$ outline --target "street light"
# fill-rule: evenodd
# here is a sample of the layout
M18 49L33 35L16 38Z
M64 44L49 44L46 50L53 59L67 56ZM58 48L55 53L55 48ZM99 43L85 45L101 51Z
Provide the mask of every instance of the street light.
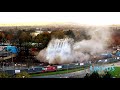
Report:
M12 52L10 52L12 61L12 65L13 63L13 59Z
M11 52L12 64L13 62L13 57Z
M12 63L12 67L13 65L15 70L15 66L13 60L13 56L12 52L9 53L11 53Z
M3 63L3 72L4 70L4 61Z
M68 72L68 65L70 64L67 64L67 74Z

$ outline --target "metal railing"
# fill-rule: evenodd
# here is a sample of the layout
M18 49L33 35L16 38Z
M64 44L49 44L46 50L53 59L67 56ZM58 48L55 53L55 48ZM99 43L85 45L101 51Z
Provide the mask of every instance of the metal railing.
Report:
M16 66L10 66L6 67L8 66L3 66L0 68L0 72L6 72L10 74L15 74L16 73L15 70L20 70L20 72L25 71L29 73L35 73L42 72L42 71L44 67L45 66L37 65L35 66L30 66L29 68L26 66L18 66L20 67ZM61 65L55 65L57 68L57 66L61 66L61 69L57 69L57 71L60 70L65 70L79 68L85 68L91 66L91 63L87 63L89 62L85 63L83 64L85 65L80 65L80 63L65 64ZM107 59L101 61L104 61L102 62L103 64L116 62L119 61L120 61L120 59L114 58L110 58L106 60L108 61L107 62L103 62ZM97 62L97 64L101 64L101 62Z

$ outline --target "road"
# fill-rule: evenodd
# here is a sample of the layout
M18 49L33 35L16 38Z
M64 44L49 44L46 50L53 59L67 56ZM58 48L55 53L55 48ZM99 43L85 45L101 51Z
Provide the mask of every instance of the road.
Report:
M80 76L80 78L82 78L87 74L85 73L89 73L89 70L87 69L85 70L83 70L70 73L64 74L53 75L45 76L36 76L31 78L67 78L73 76Z
M68 78L74 76L79 76L79 78L83 78L86 74L86 73L90 73L90 70L88 69L84 69L86 70L83 70L75 72L64 74L53 75L45 76L36 76L31 78ZM102 66L109 66L114 65L115 67L117 67L115 66L120 67L120 61L115 63L109 64L102 64Z

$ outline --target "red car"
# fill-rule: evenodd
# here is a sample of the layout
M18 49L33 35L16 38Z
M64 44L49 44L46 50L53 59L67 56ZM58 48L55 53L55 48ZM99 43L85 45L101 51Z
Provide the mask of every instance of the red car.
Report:
M43 68L42 72L55 71L56 71L56 67L52 66L47 66Z

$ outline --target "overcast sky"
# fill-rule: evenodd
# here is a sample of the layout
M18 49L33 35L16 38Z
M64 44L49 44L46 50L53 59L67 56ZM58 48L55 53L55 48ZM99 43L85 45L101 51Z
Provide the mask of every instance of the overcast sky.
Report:
M63 23L69 22L81 24L97 25L101 25L116 24L120 24L120 12L0 12L0 24L16 24L16 25L21 23L22 24L41 24L45 23L44 24L56 22L56 23L59 22L57 23L61 22L65 22Z

